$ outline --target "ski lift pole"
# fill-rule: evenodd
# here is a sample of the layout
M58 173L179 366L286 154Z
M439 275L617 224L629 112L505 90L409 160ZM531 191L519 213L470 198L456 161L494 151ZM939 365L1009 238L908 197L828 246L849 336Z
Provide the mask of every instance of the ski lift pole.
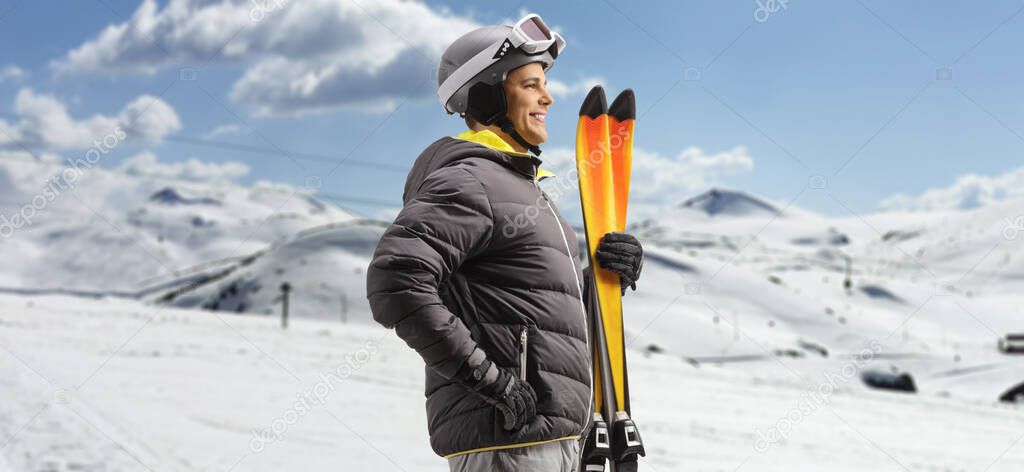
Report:
M282 329L286 329L288 324L289 306L289 296L291 289L291 285L287 282L283 282L280 287L282 294L282 314L281 325Z
M845 270L844 287L848 295L850 295L852 291L852 257L844 254L843 256L845 263Z

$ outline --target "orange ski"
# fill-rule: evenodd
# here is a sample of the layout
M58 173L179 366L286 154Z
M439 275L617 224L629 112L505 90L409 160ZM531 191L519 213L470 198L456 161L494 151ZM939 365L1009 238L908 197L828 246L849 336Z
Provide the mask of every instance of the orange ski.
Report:
M606 233L625 230L631 167L633 132L635 120L635 97L630 89L621 93L608 110L602 87L592 88L581 107L576 139L576 160L590 265L593 269L592 318L592 348L594 352L594 428L585 445L582 459L587 470L602 470L605 458L611 459L612 471L635 471L637 464L637 455L645 454L638 432L629 415L629 399L623 328L620 280L616 274L597 267L595 255L598 244ZM611 424L610 431L605 420Z

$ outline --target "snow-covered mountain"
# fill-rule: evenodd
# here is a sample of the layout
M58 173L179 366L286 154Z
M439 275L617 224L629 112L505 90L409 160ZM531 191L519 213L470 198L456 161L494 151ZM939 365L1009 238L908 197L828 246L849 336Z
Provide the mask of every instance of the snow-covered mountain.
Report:
M709 216L727 215L732 216L753 216L757 215L782 216L783 212L771 204L742 192L713 188L704 193L689 199L680 204L680 208L693 210Z
M883 213L826 218L736 192L717 189L696 197L665 217L636 224L631 229L647 243L648 259L640 292L626 297L627 335L634 344L712 362L740 362L772 353L806 359L855 351L879 341L889 356L885 370L913 372L921 391L995 399L1012 386L1024 382L1024 360L996 352L996 339L1007 333L1024 331L1024 256L1024 238L1014 238L1007 219L1024 209L1024 201L1014 201L970 211L923 213ZM845 287L848 272L851 286Z
M241 259L313 226L352 220L354 215L335 206L322 203L305 190L266 182L246 187L226 180L212 181L185 180L96 167L86 170L67 191L48 184L67 168L63 164L5 155L0 161L0 212L9 221L16 215L32 213L31 224L11 225L10 235L0 240L0 258L6 262L0 268L0 286L28 290L54 290L131 293L169 278L178 278L183 270L213 261Z
M625 296L626 336L631 348L685 359L695 364L726 364L739 371L758 369L780 357L795 363L805 374L876 343L885 354L881 370L913 373L921 392L992 400L1024 380L1024 362L996 352L996 340L1006 333L1024 331L1022 238L1009 238L1006 221L1024 202L1009 202L972 211L920 213L879 213L829 219L789 204L719 187L685 201L659 218L634 223L629 229L644 241L647 259L638 290ZM61 195L30 225L0 243L0 254L14 262L0 269L0 284L23 294L49 289L129 296L160 305L278 317L284 283L290 285L290 316L373 324L365 300L365 269L386 222L359 219L304 192L282 186L166 180L100 169L88 173L72 194ZM1 198L8 204L24 200L51 169L38 162L0 161L0 177L12 184Z
M193 276L181 282L189 284L179 293L179 283L169 292L165 286L162 290L152 292L156 302L212 310L277 314L281 303L281 286L286 283L291 286L290 311L294 316L335 320L352 318L352 321L371 323L365 289L365 268L369 265L370 257L386 225L373 220L351 220L346 222L316 227L301 231L293 237L273 245L249 260L234 262L236 270L226 276L197 284Z

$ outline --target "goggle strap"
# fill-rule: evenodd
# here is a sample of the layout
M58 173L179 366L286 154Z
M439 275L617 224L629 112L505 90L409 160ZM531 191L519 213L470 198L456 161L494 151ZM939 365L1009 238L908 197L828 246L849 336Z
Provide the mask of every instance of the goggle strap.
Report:
M441 85L438 89L438 96L446 110L448 110L448 102L455 93L472 78L499 60L501 56L494 58L496 48L503 44L508 39L506 38L492 44L475 55L468 61L454 71Z

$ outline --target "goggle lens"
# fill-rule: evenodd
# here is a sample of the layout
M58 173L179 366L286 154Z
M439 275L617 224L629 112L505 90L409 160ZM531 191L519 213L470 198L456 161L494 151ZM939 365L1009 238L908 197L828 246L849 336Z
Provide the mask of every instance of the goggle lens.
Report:
M533 17L521 24L520 29L530 40L551 40L551 35L550 31L539 17Z

